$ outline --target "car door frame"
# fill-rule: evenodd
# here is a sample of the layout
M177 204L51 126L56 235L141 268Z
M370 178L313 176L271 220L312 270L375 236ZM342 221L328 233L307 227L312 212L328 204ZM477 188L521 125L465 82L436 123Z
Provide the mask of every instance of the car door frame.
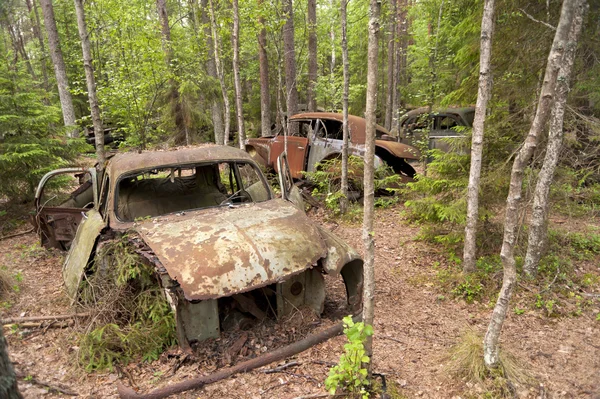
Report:
M289 201L303 211L305 210L304 203L300 190L294 183L292 174L290 170L287 158L287 154L283 151L277 159L278 173L278 179L283 199Z

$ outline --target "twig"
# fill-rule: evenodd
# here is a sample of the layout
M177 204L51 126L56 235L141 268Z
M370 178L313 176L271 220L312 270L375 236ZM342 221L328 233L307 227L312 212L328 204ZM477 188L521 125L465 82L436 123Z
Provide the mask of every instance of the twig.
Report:
M79 395L76 392L63 388L62 387L38 380L34 377L30 375L21 372L17 372L17 377L25 381L26 382L34 384L39 386L46 387L49 391L53 391L59 393L70 396L75 396Z
M586 292L582 293L583 296L595 298L600 298L600 294L590 293L584 293Z
M322 365L326 366L331 367L335 366L337 364L334 362L325 361L319 360L312 360L311 363L316 364Z
M300 364L298 361L292 361L271 369L261 370L262 373L268 374L280 372L290 367L296 366Z
M382 335L377 335L378 339L379 338L390 340L404 345L405 343L401 341L400 340L390 336Z
M0 236L0 241L7 239L12 238L23 235L28 234L34 231L34 228L30 228L30 229L26 231L13 234L5 236Z
M339 397L348 395L346 394L338 394L330 395L327 393L323 393L325 394L315 394L300 396L293 398L294 399L308 399L330 397Z
M80 317L89 317L91 313L75 313L77 314L65 315L58 315L40 316L22 317L18 317L2 319L0 321L1 325L14 324L19 324L25 322L48 321L59 320L63 320L75 318Z
M287 385L291 383L291 380L275 385L274 385L260 392L260 395L263 395L269 391L273 389L274 389Z
M527 17L533 21L541 24L549 28L554 31L556 31L556 27L553 26L543 21L538 20L531 15L527 13L527 12L520 8L519 7L519 11L523 12Z

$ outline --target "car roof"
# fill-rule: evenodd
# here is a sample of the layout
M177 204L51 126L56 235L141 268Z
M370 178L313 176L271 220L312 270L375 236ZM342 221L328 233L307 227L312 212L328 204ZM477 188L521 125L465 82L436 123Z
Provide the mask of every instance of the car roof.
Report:
M200 146L180 148L162 151L145 151L140 153L134 152L119 153L113 156L108 162L107 168L108 172L111 176L116 177L128 172L167 166L183 165L213 161L233 161L240 160L252 162L252 158L244 151L233 147L210 144Z
M475 108L473 107L450 107L448 108L432 109L431 112L433 114L453 114L460 115L461 117L470 112L474 112ZM424 114L429 112L427 107L420 107L410 111L403 115L402 119L406 119L407 117Z
M348 122L350 129L352 132L352 141L356 143L362 144L365 142L366 120L361 117L353 115L348 115ZM308 119L316 119L333 120L343 122L343 114L339 113L325 112L311 112L307 113L302 113L291 116L289 121ZM376 130L384 134L390 134L388 130L384 127L376 124Z

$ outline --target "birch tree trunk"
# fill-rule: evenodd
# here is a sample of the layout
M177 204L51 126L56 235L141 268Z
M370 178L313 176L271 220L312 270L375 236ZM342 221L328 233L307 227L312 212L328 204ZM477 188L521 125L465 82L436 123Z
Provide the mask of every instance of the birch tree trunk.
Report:
M75 114L71 94L68 88L68 80L64 61L61 50L52 2L52 0L39 0L42 7L44 22L48 37L48 42L50 53L54 68L62 111L64 124L67 129L67 136L74 138L80 136L75 124Z
M11 399L22 399L22 397L18 390L17 378L16 378L13 366L8 355L8 350L2 328L0 328L0 398Z
M341 190L342 196L340 199L340 210L342 214L346 213L348 206L348 141L349 137L348 124L349 83L349 65L348 54L347 31L347 0L340 0L341 35L342 54L343 74L343 95L342 99L343 129L342 157L341 174Z
M517 234L519 215L519 207L521 200L524 171L537 145L540 134L549 119L550 108L554 98L558 73L565 49L568 35L573 19L576 6L575 1L563 1L560 18L552 46L549 54L542 87L535 116L528 134L523 145L515 158L512 169L509 191L507 198L503 242L500 254L504 271L503 282L484 340L484 360L487 367L494 368L499 365L498 345L499 337L516 281L516 265L514 255Z
M485 116L488 102L491 96L492 89L491 62L492 39L494 26L494 0L485 0L481 27L480 52L480 68L478 94L473 125L470 172L467 194L467 210L463 259L463 273L473 273L476 268L476 237L478 217L478 205L483 146Z
M390 1L392 9L390 13L388 22L387 49L387 74L386 97L385 120L384 126L388 131L392 129L393 109L393 99L396 83L394 79L395 75L395 45L396 37L395 39L396 21L396 0Z
M233 6L234 20L232 40L233 50L233 65L234 81L236 101L236 112L238 128L238 141L239 148L243 150L245 147L245 141L246 137L245 132L245 127L243 114L242 97L242 90L239 73L239 7L238 0L233 0Z
M295 134L295 126L290 123L289 118L298 112L298 94L296 84L296 61L295 56L294 33L293 8L292 0L283 0L283 10L286 15L286 21L283 30L284 51L285 69L286 97L287 113L288 119L287 123L288 127L288 132L291 136Z
M364 272L363 317L364 324L373 325L374 313L375 280L374 271L374 233L373 229L374 209L374 163L376 120L377 86L378 52L379 20L381 4L380 0L370 0L370 10L368 32L368 63L365 118L366 116L366 128L364 168L364 212L362 234L365 255ZM372 356L372 336L367 338L365 349L368 356ZM372 362L368 366L369 371Z
M47 58L46 51L44 41L41 31L40 27L41 25L37 6L34 0L26 0L26 2L30 16L33 12L34 17L31 22L34 34L39 44L41 53L40 66L42 73L44 88L46 91L50 91L50 87L48 78L46 56Z
M97 162L99 171L103 171L105 162L104 139L104 132L100 115L100 111L96 94L96 86L91 54L91 47L86 24L83 4L83 0L74 0L74 3L77 17L77 21L83 56L83 62L86 78L86 82L91 113L94 130Z
M579 0L577 4L573 23L570 30L567 44L557 80L556 95L551 114L548 143L543 164L539 174L536 186L530 226L529 231L527 252L523 269L527 275L535 275L538 266L547 235L548 199L550 186L553 179L561 148L564 134L563 125L565 106L569 90L569 83L576 52L578 39L583 25L583 16L587 7L586 0Z
M307 6L308 26L308 82L307 93L308 111L312 112L316 111L316 98L315 87L317 79L317 36L316 31L317 23L316 4L316 0L308 0Z
M214 5L212 0L209 0L210 22L212 39L214 46L215 65L220 84L224 106L224 134L222 143L217 143L220 144L227 145L229 137L230 125L230 107L228 95L221 64L219 52L220 52L220 47L214 10Z
M216 81L220 81L217 72L215 60L215 49L212 34L211 24L208 12L207 13L208 5L208 0L201 0L202 14L202 22L207 43L208 57L206 64L207 74ZM216 99L213 99L211 106L211 114L212 118L215 143L220 144L224 143L224 129L221 108Z
M269 71L267 51L267 41L265 24L265 20L261 13L259 20L260 30L258 35L259 53L259 62L261 91L261 136L264 137L270 136L271 130L271 122L269 82ZM263 1L259 0L259 5L262 5Z

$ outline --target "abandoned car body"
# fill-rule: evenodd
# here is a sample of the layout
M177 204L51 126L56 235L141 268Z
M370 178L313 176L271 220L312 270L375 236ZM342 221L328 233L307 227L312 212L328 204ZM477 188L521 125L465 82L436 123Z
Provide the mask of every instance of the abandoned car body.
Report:
M68 294L76 301L82 280L91 269L92 262L103 262L99 257L102 246L118 237L126 237L140 258L152 266L171 306L175 312L178 339L183 348L192 342L218 336L224 326L240 326L251 318L264 319L269 313L278 318L302 306L310 307L318 316L323 310L325 295L324 274L341 275L345 284L348 303L352 311L360 310L362 297L362 259L353 249L333 234L317 225L307 217L292 181L284 154L279 158L282 198L275 198L263 174L248 154L238 149L222 146L206 146L173 151L117 154L109 160L100 181L95 179L95 172L89 172L88 189L95 196L90 208L76 208L72 197L61 207L46 209L41 198L36 198L38 227L42 236L56 233L52 212L74 214L78 212L83 215L70 244L68 234L72 230L64 230L59 238L47 237L41 241L46 246L71 247L63 265L63 276ZM49 179L43 178L38 191L40 197Z
M313 172L320 162L341 157L343 138L342 124L343 120L342 114L321 112L294 114L289 121L297 125L293 131L298 133L287 137L287 152L292 176L296 179L301 179L304 171ZM376 125L376 166L388 165L405 181L412 179L416 173L414 169L406 160L418 160L420 155L417 149L409 145L395 142L384 127ZM278 134L273 137L252 138L247 140L245 149L254 160L266 167L276 170L276 161L285 148L285 136ZM348 118L349 134L349 154L363 157L365 150L366 119L349 114Z

